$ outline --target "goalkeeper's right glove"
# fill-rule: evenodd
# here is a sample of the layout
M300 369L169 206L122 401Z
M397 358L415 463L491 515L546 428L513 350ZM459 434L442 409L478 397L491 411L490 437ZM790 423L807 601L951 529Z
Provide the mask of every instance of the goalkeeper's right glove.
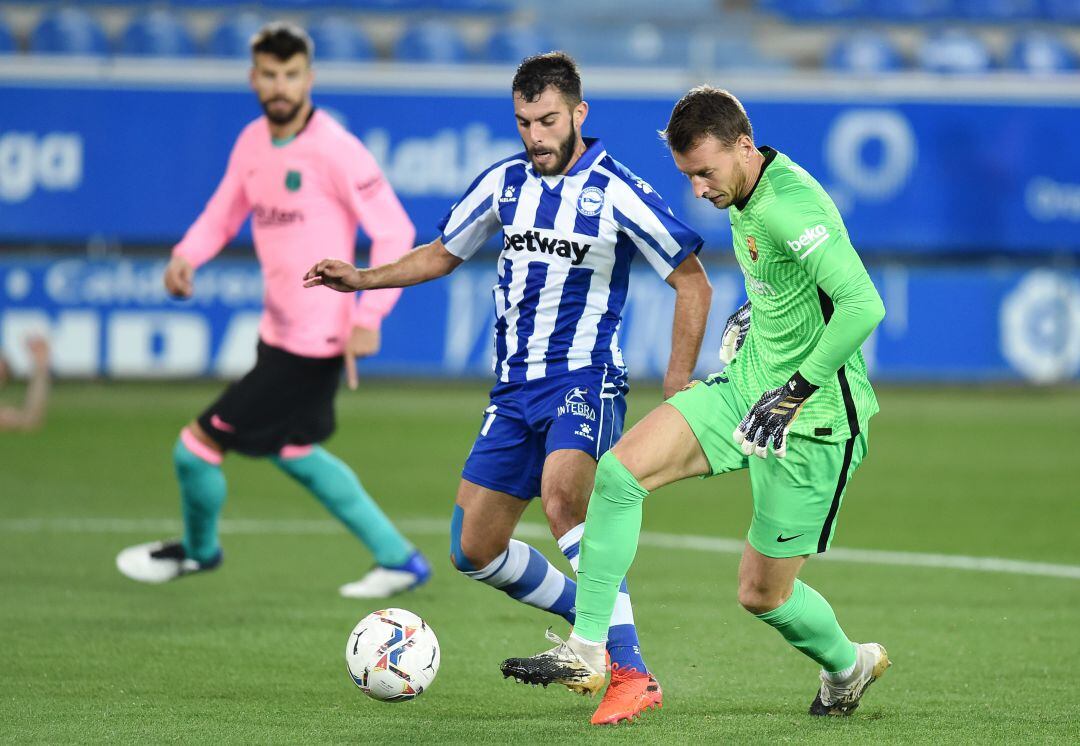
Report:
M719 355L721 362L727 365L733 360L741 347L750 328L751 310L751 300L747 301L729 317L724 328Z

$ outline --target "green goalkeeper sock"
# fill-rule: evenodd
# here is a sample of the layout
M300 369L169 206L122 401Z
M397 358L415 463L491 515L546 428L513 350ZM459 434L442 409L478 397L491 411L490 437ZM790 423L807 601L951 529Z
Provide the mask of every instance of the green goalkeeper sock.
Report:
M605 642L621 584L636 555L642 517L642 503L648 493L612 453L608 452L599 461L592 495L589 503L580 553L574 632L580 638L594 642Z
M826 672L838 672L849 668L855 664L855 646L843 632L829 603L813 588L796 578L790 598L779 607L756 617L776 629L790 644L821 665Z

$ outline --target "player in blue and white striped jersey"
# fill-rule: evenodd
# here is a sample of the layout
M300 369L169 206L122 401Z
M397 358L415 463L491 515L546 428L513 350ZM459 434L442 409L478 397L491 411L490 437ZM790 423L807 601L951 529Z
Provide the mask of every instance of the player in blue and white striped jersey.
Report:
M575 584L529 545L511 538L529 499L539 495L553 535L576 573L578 547L598 461L622 432L627 372L619 346L618 331L627 294L631 261L638 254L676 290L672 351L664 384L665 398L689 383L705 328L711 290L697 255L703 240L672 214L658 193L606 153L601 141L580 135L588 112L574 60L559 52L527 58L518 69L512 86L516 121L526 150L491 166L477 178L440 224L440 237L391 264L362 270L332 259L318 263L306 276L307 286L323 285L342 291L407 286L448 274L501 231L503 244L494 289L495 317L494 364L497 379L478 435L463 469L451 526L451 552L457 570L500 589L516 599L573 620ZM614 681L593 722L616 722L660 702L661 692L642 660L628 594L623 586L608 638Z

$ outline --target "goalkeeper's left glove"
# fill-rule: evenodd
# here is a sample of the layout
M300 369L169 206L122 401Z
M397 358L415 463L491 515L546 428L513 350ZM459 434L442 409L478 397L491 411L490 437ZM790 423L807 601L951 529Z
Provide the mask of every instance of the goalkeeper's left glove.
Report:
M751 408L733 433L734 441L740 445L746 456L755 455L764 459L767 454L767 444L771 441L773 452L777 458L784 458L786 454L786 436L805 402L819 387L808 382L797 371L784 386L765 392Z
M719 355L721 362L727 365L733 360L741 347L750 328L751 318L751 301L748 300L733 313L727 320L722 337Z

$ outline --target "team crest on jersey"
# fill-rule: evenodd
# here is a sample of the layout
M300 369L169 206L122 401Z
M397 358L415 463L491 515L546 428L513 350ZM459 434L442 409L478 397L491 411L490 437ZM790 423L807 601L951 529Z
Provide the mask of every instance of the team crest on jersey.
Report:
M747 236L747 243L750 256L752 261L756 262L759 256L756 245L756 239L752 236Z
M499 200L500 203L509 203L517 201L517 197L515 194L515 187L512 185L508 185L505 189L503 195Z
M577 206L577 211L583 215L591 217L597 215L601 212L604 201L604 193L602 189L595 186L584 188L578 197Z
M301 188L301 172L294 170L290 170L286 173L285 182L285 186L288 191L295 192Z

